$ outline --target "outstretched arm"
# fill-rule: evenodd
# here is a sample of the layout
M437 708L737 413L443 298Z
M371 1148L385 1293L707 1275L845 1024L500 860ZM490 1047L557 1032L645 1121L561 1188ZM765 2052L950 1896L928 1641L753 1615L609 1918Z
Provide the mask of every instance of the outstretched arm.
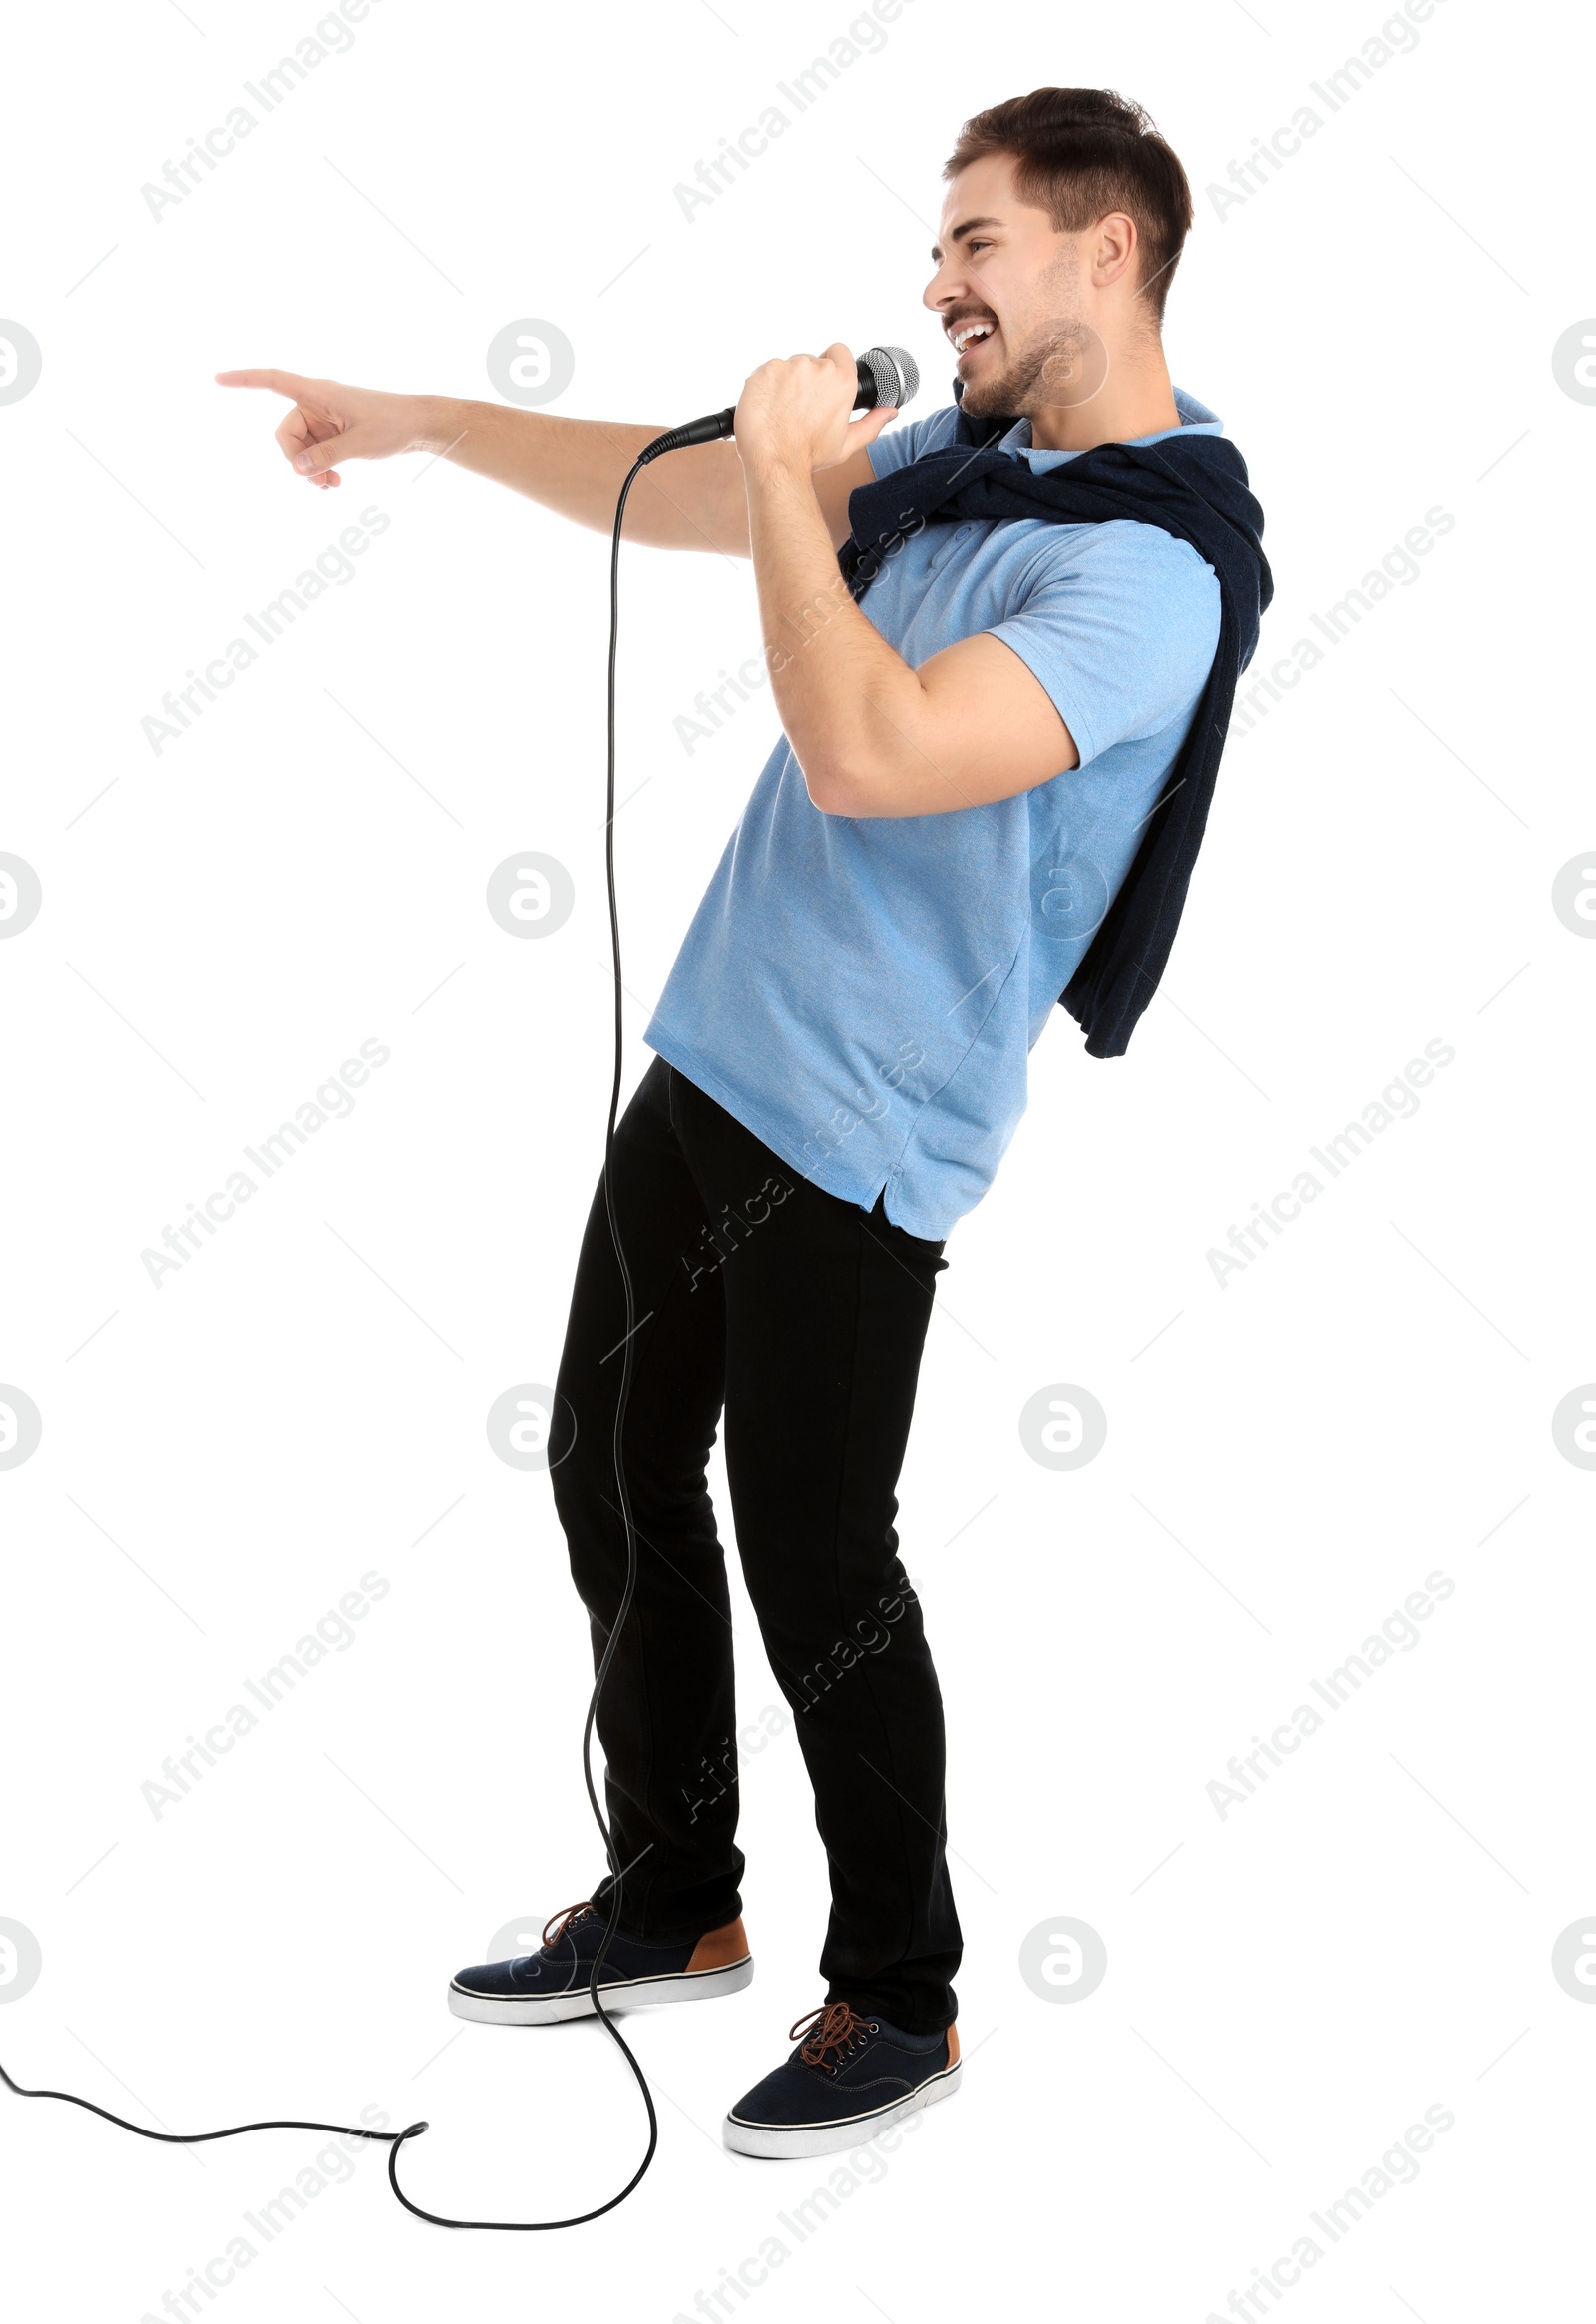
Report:
M608 534L622 480L641 448L674 422L651 425L583 420L481 402L365 390L270 369L228 371L216 376L226 386L263 388L288 398L293 406L276 431L277 442L296 471L321 490L338 487L340 462L425 452L513 488L579 525ZM628 499L625 538L645 544L747 557L751 554L743 473L734 445L723 442L663 455L639 476ZM872 474L862 449L845 467L827 473L824 484L835 547L847 536L846 494Z

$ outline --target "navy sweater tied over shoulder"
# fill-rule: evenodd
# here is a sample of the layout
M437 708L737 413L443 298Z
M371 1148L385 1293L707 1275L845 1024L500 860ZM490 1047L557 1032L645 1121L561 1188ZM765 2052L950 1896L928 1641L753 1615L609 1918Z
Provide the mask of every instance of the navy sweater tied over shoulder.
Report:
M1172 434L1151 445L1104 443L1042 473L996 446L1015 421L960 413L954 442L853 491L848 505L852 534L839 553L841 571L857 600L902 539L929 523L1029 518L1074 524L1129 520L1153 525L1192 546L1217 575L1221 595L1220 634L1207 682L1189 730L1118 893L1059 1000L1082 1026L1089 1055L1119 1056L1163 975L1207 820L1239 675L1251 660L1274 583L1261 544L1263 518L1239 451L1223 436Z

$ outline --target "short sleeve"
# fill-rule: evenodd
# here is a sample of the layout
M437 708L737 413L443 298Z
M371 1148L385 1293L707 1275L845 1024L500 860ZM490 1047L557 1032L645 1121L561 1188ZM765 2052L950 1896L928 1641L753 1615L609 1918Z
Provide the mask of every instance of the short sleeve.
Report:
M1012 649L1046 689L1076 744L1082 765L1120 742L1149 738L1189 712L1206 682L1220 634L1220 590L1214 571L1189 544L1143 523L1117 520L1088 526L1050 528L1056 539L1042 542L1019 584L1014 610L989 630Z

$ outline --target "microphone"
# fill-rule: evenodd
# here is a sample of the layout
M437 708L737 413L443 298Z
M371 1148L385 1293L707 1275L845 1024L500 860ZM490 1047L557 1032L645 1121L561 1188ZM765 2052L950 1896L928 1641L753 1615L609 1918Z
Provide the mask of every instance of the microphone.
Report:
M918 367L912 355L902 348L877 346L867 350L857 358L858 391L852 408L857 411L888 407L900 409L916 396L920 384ZM644 448L639 460L644 464L667 452L729 438L734 435L735 404L667 431Z

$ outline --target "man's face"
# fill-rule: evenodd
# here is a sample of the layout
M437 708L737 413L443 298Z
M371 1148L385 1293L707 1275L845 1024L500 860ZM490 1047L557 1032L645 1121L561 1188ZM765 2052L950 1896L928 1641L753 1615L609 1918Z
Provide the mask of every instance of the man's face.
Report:
M963 384L963 408L971 414L1034 414L1044 406L1069 407L1090 400L1106 377L1106 352L1087 318L1081 246L1090 236L1055 233L1046 212L1016 200L1012 159L997 155L969 164L949 186L933 259L937 268L923 302L941 317L946 335L958 354L957 375Z

